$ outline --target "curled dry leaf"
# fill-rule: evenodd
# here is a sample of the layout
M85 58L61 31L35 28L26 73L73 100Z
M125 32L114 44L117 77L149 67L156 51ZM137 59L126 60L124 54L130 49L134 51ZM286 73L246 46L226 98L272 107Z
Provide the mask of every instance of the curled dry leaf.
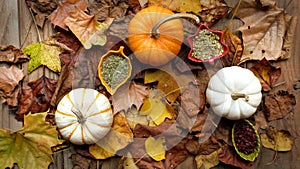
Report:
M228 29L226 29L222 31L223 33L223 40L227 45L229 47L229 51L227 55L221 58L222 62L224 67L230 66L234 66L238 65L241 60L241 59L243 52L243 46L242 41L238 36L233 33Z
M25 115L30 112L33 113L43 112L47 111L50 107L50 102L52 98L52 94L53 94L56 88L57 82L57 80L47 78L46 76L42 76L42 77L34 81L28 83L28 86L26 86L22 87L22 94L21 92L19 107L17 113L17 119L19 120L23 120L24 116Z
M18 131L12 132L0 129L0 148L1 146L0 157L2 159L6 159L0 161L0 168L12 168L15 163L19 166L17 167L22 169L43 168L47 168L55 160L53 160L51 147L62 143L63 141L58 139L58 133L56 127L45 121L47 115L47 111L42 113L34 114L29 114L24 117L24 127Z
M65 25L64 20L69 16L71 12L73 12L76 8L81 10L83 11L87 9L87 4L85 1L81 0L61 0L62 3L58 4L58 6L56 10L51 13L48 17L53 25L56 26L58 26L63 29L68 30L67 26Z
M32 10L35 15L35 17L34 15L37 25L40 26L42 29L47 16L54 11L57 7L57 1L55 0L27 0L25 1L28 7Z
M147 87L136 83L134 82L130 82L132 83L126 83L118 89L118 91L112 96L112 100L114 107L113 106L114 112L114 113L118 113L119 111L123 110L127 111L132 105L135 105L137 109L139 109L143 103L147 95L148 97L148 94Z
M182 13L188 12L192 12L197 13L201 11L202 9L201 5L201 1L189 0L169 0L165 1L157 0L149 0L148 3L149 6L158 6L167 8L173 11L180 12L184 12Z
M290 94L286 91L278 91L278 93L268 95L263 98L263 102L265 110L265 114L266 116L268 121L271 121L283 118L288 114L294 111L294 107L296 104L296 99L294 95L292 94Z
M269 91L274 87L277 80L280 77L281 73L281 68L272 66L270 62L265 58L264 58L261 60L253 66L254 67L249 68L260 81L262 88L263 91Z
M20 63L27 62L30 58L19 49L11 45L6 46L2 45L0 45L0 62L13 63Z
M19 83L24 77L23 71L16 66L14 65L13 65L9 67L5 66L0 66L0 96L2 101L0 102L5 102L9 103L9 105L13 106L17 106L18 104L18 98L17 98L19 91Z
M201 168L203 165L205 169L209 169L214 167L218 165L219 164L219 160L218 156L220 152L221 154L222 149L220 148L207 155L197 155L195 158L197 166L197 168Z
M274 5L267 8L262 7L262 4L257 1L249 0L243 0L240 5L237 12L236 16L240 18L244 22L243 26L238 29L242 32L244 51L241 61L252 60L260 60L264 58L264 57L268 60L276 60L281 57L282 49L284 45L284 41L287 32L291 23L292 17L285 13L284 9L276 7L274 2ZM292 25L293 31L295 31L295 26Z
M288 151L292 150L294 142L292 137L290 133L288 131L284 130L279 130L273 127L269 127L269 128L266 133L267 134L262 134L260 135L261 139L261 142L264 147L267 148L277 151Z
M93 45L97 45L104 46L107 40L105 33L109 26L112 22L113 20L112 18L108 18L103 22L98 22L95 16L92 16L88 15L83 11L77 8L75 8L75 10L71 13L69 15L64 21L64 22L75 35L79 40L81 42L85 49L90 49Z

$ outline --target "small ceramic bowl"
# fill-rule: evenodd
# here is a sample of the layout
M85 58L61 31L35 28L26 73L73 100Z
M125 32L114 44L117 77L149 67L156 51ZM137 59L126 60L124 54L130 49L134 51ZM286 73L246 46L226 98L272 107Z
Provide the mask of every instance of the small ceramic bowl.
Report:
M101 57L98 67L98 75L102 84L111 95L113 95L117 90L120 86L121 86L130 78L132 70L132 65L130 59L124 54L123 49L124 51L124 46L119 46L121 47L117 50L110 50L105 54ZM125 59L128 64L128 71L127 76L120 80L122 80L123 81L119 81L115 86L111 86L110 87L109 82L106 81L104 77L103 72L104 63L106 59L112 56L112 55L116 55L120 56ZM124 70L112 70L116 73L123 71ZM119 67L117 68L121 68L123 67ZM121 79L116 79L119 80Z
M213 65L215 59L220 58L224 56L228 53L229 49L227 45L223 42L223 32L215 30L211 30L209 27L204 24L201 24L198 28L195 34L188 37L188 40L187 38L190 47L190 51L188 55L188 59L194 62L198 62L199 63L203 62L207 62ZM193 50L193 41L195 37L199 35L200 31L202 30L205 29L214 34L218 36L219 38L218 42L222 45L223 49L223 52L219 55L215 56L211 56L206 59L202 60L198 59L193 56L194 51Z

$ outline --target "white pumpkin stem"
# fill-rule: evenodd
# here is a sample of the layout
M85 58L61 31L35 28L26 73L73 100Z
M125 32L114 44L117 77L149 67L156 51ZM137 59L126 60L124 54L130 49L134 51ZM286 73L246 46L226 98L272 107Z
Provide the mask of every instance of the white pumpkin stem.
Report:
M231 94L231 98L234 100L236 100L240 98L245 98L246 103L248 100L249 102L249 96L245 94L241 93L235 93L235 92Z
M78 119L78 121L81 125L82 124L86 121L86 117L83 116L82 112L77 109L78 108L72 107L71 110L73 114L75 114Z
M166 22L174 19L185 18L190 18L196 21L197 25L198 24L200 23L200 19L195 15L186 13L179 13L175 14L169 15L165 17L160 20L153 26L151 31L150 32L151 39L152 38L158 39L160 34L158 29L162 24Z

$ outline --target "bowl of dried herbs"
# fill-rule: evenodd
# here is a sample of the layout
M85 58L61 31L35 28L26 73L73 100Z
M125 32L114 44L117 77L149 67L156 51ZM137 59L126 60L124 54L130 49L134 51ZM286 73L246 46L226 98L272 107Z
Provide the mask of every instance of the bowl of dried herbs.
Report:
M101 57L98 67L98 75L102 84L110 94L114 94L119 87L121 86L130 78L132 70L132 66L131 61L123 52L124 48L123 46L120 46L119 50L110 50L105 54Z
M221 31L215 30L210 29L209 27L204 24L201 24L198 28L195 34L188 37L188 42L190 46L190 51L188 55L188 59L194 62L207 62L211 64L214 64L214 60L218 58L220 58L226 55L227 54L229 49L227 45L222 41L223 34Z

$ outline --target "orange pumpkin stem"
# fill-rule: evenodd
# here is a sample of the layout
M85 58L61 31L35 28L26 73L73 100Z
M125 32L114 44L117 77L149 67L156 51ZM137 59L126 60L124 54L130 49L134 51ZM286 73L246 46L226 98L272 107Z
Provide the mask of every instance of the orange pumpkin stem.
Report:
M240 98L245 98L246 103L248 100L249 102L249 96L245 94L241 93L232 93L231 96L232 99L235 100L239 99Z
M158 39L160 34L158 29L162 24L166 22L174 19L185 18L190 18L196 21L197 24L201 23L200 22L200 20L196 15L184 13L176 13L178 14L173 14L165 17L160 20L153 26L151 31L150 32L151 39L152 38Z
M71 108L72 113L76 115L77 118L79 123L82 124L86 121L86 117L83 116L82 112L77 109L74 107Z

